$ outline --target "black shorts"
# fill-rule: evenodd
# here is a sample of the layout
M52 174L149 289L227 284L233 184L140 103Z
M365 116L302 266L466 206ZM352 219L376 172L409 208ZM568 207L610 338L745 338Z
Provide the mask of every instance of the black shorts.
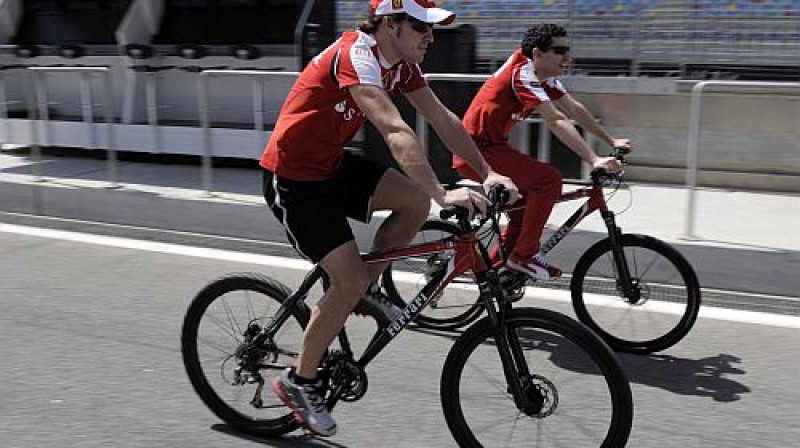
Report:
M368 223L372 215L371 202L375 190L387 167L361 157L347 154L339 171L333 178L319 181L301 181L286 179L265 170L263 178L263 190L266 201L279 221L283 224L290 242L300 255L317 264L329 253L341 245L354 239L347 217Z

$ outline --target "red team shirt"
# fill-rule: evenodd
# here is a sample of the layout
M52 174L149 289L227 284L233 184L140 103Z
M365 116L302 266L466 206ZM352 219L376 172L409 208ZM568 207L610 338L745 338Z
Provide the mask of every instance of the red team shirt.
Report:
M344 157L344 147L367 120L351 96L347 88L354 85L373 85L382 87L389 93L414 91L427 85L418 65L404 62L390 66L380 52L373 36L357 31L343 33L339 39L312 60L301 74L291 90L282 108L276 125L260 161L261 166L283 178L300 181L329 179L336 173Z
M464 126L480 148L493 147L505 147L516 120L520 120L530 116L537 106L543 102L557 100L567 94L561 82L555 77L539 80L534 73L533 61L517 49L507 60L483 85L471 104L463 119ZM462 166L465 162L455 155L454 166Z

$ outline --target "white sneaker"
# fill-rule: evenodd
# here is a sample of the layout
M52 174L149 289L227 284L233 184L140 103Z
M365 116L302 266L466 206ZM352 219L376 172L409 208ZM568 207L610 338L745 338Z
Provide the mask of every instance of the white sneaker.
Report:
M295 419L302 425L317 435L326 436L336 435L337 427L328 410L320 388L322 384L306 385L300 386L293 381L290 373L292 369L287 369L272 381L272 388L275 393L294 413Z
M540 254L536 254L531 259L524 261L510 257L506 265L510 268L526 274L534 279L545 280L550 280L556 278L561 277L562 273L561 269L546 262Z

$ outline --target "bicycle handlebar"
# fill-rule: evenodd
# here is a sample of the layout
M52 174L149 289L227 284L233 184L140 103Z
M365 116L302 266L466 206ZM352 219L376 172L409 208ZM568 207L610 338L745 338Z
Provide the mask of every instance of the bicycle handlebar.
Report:
M615 180L621 178L624 174L624 170L617 172L612 173L603 168L594 168L590 173L590 177L593 183L600 183L605 180ZM623 165L627 163L625 156L621 151L615 150L613 154L609 155L610 157L614 157Z
M484 222L503 205L510 199L510 193L504 186L497 184L499 185L493 185L487 195L486 195L491 204L487 207L486 216L481 218L481 225ZM456 205L452 205L442 209L439 214L440 218L446 220L454 216L460 221L466 221L469 216L468 208Z

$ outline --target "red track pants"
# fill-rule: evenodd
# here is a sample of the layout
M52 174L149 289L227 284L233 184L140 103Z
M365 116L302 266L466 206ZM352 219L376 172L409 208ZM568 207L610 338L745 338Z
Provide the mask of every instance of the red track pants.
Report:
M559 200L562 190L563 177L557 169L548 163L541 162L528 155L521 154L509 145L504 145L481 148L482 154L494 171L511 178L523 196L524 208L509 212L509 223L503 233L503 237L506 247L513 246L511 257L517 260L526 261L539 252L542 233L554 205ZM453 167L462 177L480 182L480 177L457 157ZM500 258L496 248L491 257L496 261Z

